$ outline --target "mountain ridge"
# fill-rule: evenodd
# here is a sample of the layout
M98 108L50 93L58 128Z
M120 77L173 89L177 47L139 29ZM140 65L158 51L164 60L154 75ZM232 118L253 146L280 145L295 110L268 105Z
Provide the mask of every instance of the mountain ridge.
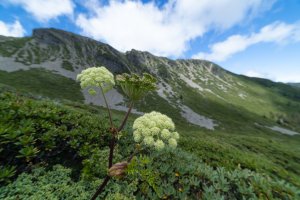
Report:
M158 81L158 92L151 97L169 105L170 109L177 110L183 119L190 123L210 130L214 130L224 118L224 113L219 113L223 116L215 116L219 110L213 111L215 113L207 112L205 105L221 107L222 110L226 104L228 109L238 109L242 108L261 116L266 116L273 112L273 108L267 99L261 95L266 92L276 96L272 91L264 91L267 87L255 78L246 77L232 73L209 61L193 59L178 59L174 60L164 57L159 57L145 51L140 51L133 49L124 53L120 52L109 45L74 33L52 28L47 29L34 29L31 37L19 38L7 38L0 42L0 69L9 72L21 70L28 70L41 67L52 72L75 80L77 74L86 68L96 66L105 66L111 71L116 74L127 72L131 72L140 73L147 72L157 77ZM112 108L119 110L126 110L126 100L119 91L115 89L107 94L112 100ZM100 96L90 97L85 89L83 93L86 103L91 103L104 106L104 103ZM139 114L148 110L145 108L151 104L147 99L134 112ZM288 101L282 94L280 101ZM280 112L281 108L277 108L276 112ZM255 107L262 107L261 111ZM274 83L276 88L279 85ZM253 99L259 100L256 103ZM203 102L200 104L195 102Z
M288 84L293 86L296 87L300 87L300 83L288 83Z

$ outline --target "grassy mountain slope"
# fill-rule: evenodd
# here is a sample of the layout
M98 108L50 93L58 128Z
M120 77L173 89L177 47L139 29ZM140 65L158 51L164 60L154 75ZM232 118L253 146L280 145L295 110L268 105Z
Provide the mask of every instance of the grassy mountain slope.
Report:
M167 114L174 120L181 135L180 148L192 153L212 166L222 166L228 169L245 168L267 174L273 177L279 177L300 187L300 135L289 136L274 131L267 127L279 126L292 130L300 132L300 89L263 79L250 78L231 73L208 61L200 60L171 60L166 58L153 56L149 53L134 50L124 53L119 52L108 45L75 34L53 29L39 29L34 31L33 36L26 38L12 38L0 37L0 82L14 87L21 91L25 91L51 98L64 99L81 102L88 97L85 92L80 93L79 85L74 80L77 74L83 69L96 65L103 65L116 74L130 71L138 73L147 72L155 75L158 79L158 92L149 95L136 105L139 111L145 112L156 110ZM124 99L120 99L121 104L125 105ZM20 80L29 80L24 82Z
M4 71L0 71L0 77L1 83L9 85L19 89L19 91L32 93L37 95L41 95L55 99L55 98L83 102L84 99L82 93L80 92L80 88L79 84L70 79L60 75L55 74L41 68L35 68L35 69L15 71L10 73Z
M106 110L100 107L89 106L71 101L53 101L30 95L16 94L14 90L0 85L0 140L1 144L0 165L0 199L26 199L31 198L38 199L42 198L51 199L89 199L91 195L106 173L107 161L104 156L108 154L108 139ZM183 134L180 146L176 151L153 153L146 151L142 152L144 156L138 157L141 161L141 176L131 175L120 180L112 180L104 194L109 199L157 199L223 199L239 199L243 198L266 199L280 198L291 199L297 198L297 188L278 180L276 176L269 178L265 173L272 173L266 164L263 173L255 173L246 169L241 165L232 169L226 169L220 166L227 166L228 153L224 151L223 163L208 162L208 164L203 163L200 154L206 147L199 148L193 153L184 150L193 142L187 140L187 136ZM128 156L133 147L131 133L132 120L137 116L131 116L126 131L122 132L122 136L116 150L115 162L120 161ZM216 149L220 148L217 142L211 139L203 140L198 140L199 144L209 143ZM123 113L113 110L114 123L120 123ZM20 172L23 172L13 183L2 183L8 176L12 181ZM222 146L223 150L230 146L224 142ZM212 158L212 154L204 156L207 159ZM244 158L248 154L240 151ZM274 143L273 148L279 144ZM98 199L104 199L103 195ZM238 159L237 155L233 159Z
M157 99L162 99L174 108L181 116L186 121L208 129L220 129L233 127L235 121L253 121L253 117L264 117L271 122L280 122L284 126L294 130L300 130L299 116L300 106L299 102L300 90L282 84L264 80L235 75L208 61L196 60L171 60L166 58L153 56L149 53L134 50L124 53L119 52L108 45L77 35L67 32L54 29L38 29L33 32L33 37L23 38L8 38L0 40L0 53L2 61L0 65L0 69L10 72L22 69L37 68L41 67L66 77L74 79L81 70L88 67L104 65L116 74L130 71L139 73L148 72L156 76L159 80L159 92L151 97ZM240 110L247 111L252 117L240 120ZM140 106L139 110L145 110L145 106ZM164 107L159 105L156 109L160 110ZM146 99L143 105L148 105ZM85 92L83 97L88 98Z

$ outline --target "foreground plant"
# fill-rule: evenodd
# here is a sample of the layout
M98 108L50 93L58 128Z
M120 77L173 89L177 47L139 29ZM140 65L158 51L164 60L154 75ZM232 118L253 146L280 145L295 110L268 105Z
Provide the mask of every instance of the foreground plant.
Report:
M153 112L143 115L143 116L136 119L133 125L134 132L133 133L134 138L135 142L141 143L149 147L153 147L157 150L162 150L166 145L170 147L171 148L176 148L177 144L177 140L179 139L179 134L176 132L174 132L175 128L175 126L172 120L168 117L167 116L157 112L153 111Z
M145 73L141 76L134 74L127 74L117 75L116 80L117 83L130 101L128 110L120 126L117 127L113 124L111 112L106 98L105 93L112 89L115 83L113 74L104 67L93 67L82 71L77 77L80 82L83 89L88 88L89 94L93 95L97 94L97 89L100 89L102 95L105 101L110 121L110 132L112 136L109 146L110 150L108 158L108 173L104 180L92 198L92 200L96 199L97 197L103 190L112 177L121 178L126 175L126 170L133 157L143 148L151 148L159 151L165 148L176 148L179 135L175 130L175 126L172 120L167 116L157 112L152 112L144 115L136 119L133 125L134 132L133 133L134 140L137 144L135 150L127 160L125 161L113 164L114 150L118 140L119 131L122 131L127 121L135 102L143 98L147 93L156 89L156 79L149 74Z

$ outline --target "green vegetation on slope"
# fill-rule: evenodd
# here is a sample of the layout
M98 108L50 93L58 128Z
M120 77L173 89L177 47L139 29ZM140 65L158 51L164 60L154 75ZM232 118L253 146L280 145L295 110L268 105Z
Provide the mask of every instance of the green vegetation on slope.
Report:
M59 99L66 99L74 101L78 101L83 102L84 98L81 92L79 84L73 80L65 77L40 68L34 68L24 71L22 70L9 73L4 71L0 71L0 83L12 86L18 90L31 93L38 95L42 95L46 97L54 98Z
M246 77L240 76L241 80L245 81L245 83L248 87L248 90L252 89L252 93L258 91L262 91L265 93L258 93L253 97L262 98L263 96L265 102L261 105L252 108L252 112L255 112L266 118L270 119L274 121L280 125L285 126L291 129L300 130L300 89L292 87L287 84L273 82L267 79L253 78ZM253 98L253 103L256 100ZM248 107L252 106L247 104ZM262 103L259 100L258 103Z
M9 37L5 40L0 42L0 55L4 56L5 57L9 57L15 53L27 43L31 38L27 37L21 38L9 38Z
M173 102L180 100L184 104L189 106L194 111L210 118L217 120L223 128L228 128L228 130L239 128L236 124L243 123L253 126L254 123L272 124L277 123L282 126L296 131L300 131L300 89L295 88L283 83L276 83L269 80L251 78L233 74L224 70L212 63L213 69L221 71L217 73L213 74L212 70L206 69L203 65L202 61L197 61L199 65L192 65L188 67L183 65L172 71L174 80L169 80L168 83L179 98L174 100ZM178 73L185 76L188 81L177 76Z
M72 65L69 61L65 60L63 60L62 64L62 68L67 69L65 70L72 71L73 73L74 69Z
M107 162L105 158L108 152L108 146L107 142L110 136L107 130L105 110L68 102L69 106L48 100L37 99L7 91L0 91L0 141L1 147L0 162L2 175L1 180L0 199L13 199L17 198L24 199L33 198L38 199L42 197L46 199L88 199L106 173ZM133 160L128 169L128 175L123 179L112 181L99 199L124 199L222 199L272 199L276 198L283 199L297 199L297 189L283 182L271 179L264 175L241 169L238 167L234 170L227 170L221 167L211 167L203 162L192 153L179 149L175 151L164 151L157 153L143 151L142 155ZM131 149L133 143L131 129L123 132L116 153L115 162L120 161L127 157L133 149ZM114 111L115 123L120 123L120 113ZM16 175L21 174L15 181ZM7 185L7 180L12 182Z
M300 88L300 83L289 83L289 85L293 85L292 86Z
M180 144L183 149L198 156L207 163L212 166L221 166L227 169L235 169L238 167L250 169L261 173L265 173L273 177L284 179L300 187L300 135L290 136L275 132L265 127L260 126L253 124L256 122L267 124L272 124L273 122L265 118L240 107L228 107L217 102L209 101L205 99L196 93L192 93L188 88L184 88L183 99L190 107L206 116L213 113L214 117L218 122L222 122L216 130L212 131L189 124L180 114L178 110L170 105L165 99L153 94L147 96L144 101L139 103L137 107L144 112L148 112L152 109L162 112L172 117L182 137Z
M267 128L255 125L255 122L271 126L274 124L273 120L261 114L251 112L243 107L239 106L229 105L223 102L207 99L184 84L181 84L179 89L183 99L177 98L181 101L197 112L214 119L218 122L218 126L215 131L209 131L190 124L181 115L179 109L170 105L170 103L161 97L154 93L148 96L142 101L137 104L138 109L144 112L148 112L155 110L166 114L174 120L182 136L181 144L183 149L194 153L211 166L221 166L231 170L239 167L250 169L261 173L265 173L273 177L283 179L300 187L300 148L300 139L299 135L293 136L289 136L274 132ZM61 99L78 100L77 96L83 98L78 84L71 80L61 76L39 69L32 69L28 71L19 71L11 73L3 72L0 80L4 83L14 86L22 91L29 91L35 94L42 94L47 97ZM297 124L299 117L288 118L290 125ZM28 79L28 74L33 74L33 77L37 77L38 81L33 78ZM293 103L295 108L294 111L297 110L297 103ZM274 121L281 121L275 119L279 117L274 115ZM276 107L268 109L276 111ZM264 89L257 87L259 91ZM20 79L23 82L19 83ZM270 92L270 95L275 95ZM49 90L48 86L51 86Z

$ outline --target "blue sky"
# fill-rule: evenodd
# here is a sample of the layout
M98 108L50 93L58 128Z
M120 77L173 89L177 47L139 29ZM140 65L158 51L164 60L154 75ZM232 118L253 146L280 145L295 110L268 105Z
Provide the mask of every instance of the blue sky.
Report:
M119 50L123 52L133 49L148 51L156 55L169 57L173 59L182 58L196 58L210 60L235 73L271 79L275 81L292 82L300 82L300 0L215 0L145 0L141 1L117 0L108 1L104 0L2 0L0 4L0 35L14 36L19 37L31 35L32 29L43 27L53 27L81 34L109 44Z

